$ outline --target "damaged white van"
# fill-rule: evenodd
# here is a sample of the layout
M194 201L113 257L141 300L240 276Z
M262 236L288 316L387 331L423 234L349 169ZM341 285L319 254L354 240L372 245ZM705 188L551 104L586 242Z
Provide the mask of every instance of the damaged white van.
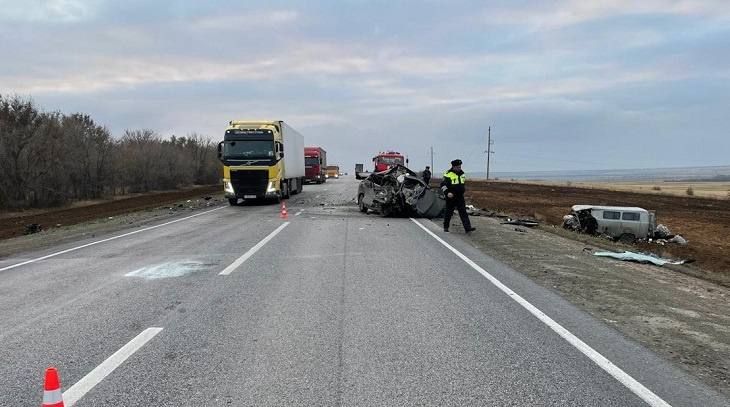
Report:
M564 217L563 227L589 234L604 234L624 243L632 243L639 239L643 239L653 237L656 226L656 213L638 207L600 206L590 205L574 205L571 209L571 214Z

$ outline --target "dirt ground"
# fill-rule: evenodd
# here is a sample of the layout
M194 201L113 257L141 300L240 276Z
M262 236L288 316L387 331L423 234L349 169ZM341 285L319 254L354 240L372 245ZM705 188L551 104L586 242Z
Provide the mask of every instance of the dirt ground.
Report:
M0 240L24 235L26 231L26 226L32 224L40 224L47 231L54 228L73 225L93 220L106 218L134 211L138 211L153 208L182 200L195 200L203 197L221 193L221 186L215 185L182 190L140 195L127 198L104 201L94 202L83 205L73 204L63 208L43 210L33 210L17 213L3 213L0 217ZM177 203L178 206L185 203Z
M582 241L560 236L547 230L522 228L522 232L515 230L515 225L502 225L499 218L471 217L472 223L478 230L465 238L483 251L531 278L535 282L557 293L580 308L684 369L720 392L730 396L730 288L678 272L674 269L625 262L594 256L593 252L603 244L599 239ZM464 230L457 226L451 229L457 233ZM531 196L526 202L536 200L538 196ZM458 216L452 224L459 225Z
M503 212L507 214L524 217L533 217L549 225L561 226L563 216L569 213L571 205L582 204L636 206L655 211L657 215L657 222L668 226L673 233L680 234L690 242L687 246L644 244L635 249L653 252L661 256L683 259L692 259L696 261L688 270L697 275L719 282L730 282L730 199L715 199L605 190L563 186L497 182L472 182L466 198L479 207Z

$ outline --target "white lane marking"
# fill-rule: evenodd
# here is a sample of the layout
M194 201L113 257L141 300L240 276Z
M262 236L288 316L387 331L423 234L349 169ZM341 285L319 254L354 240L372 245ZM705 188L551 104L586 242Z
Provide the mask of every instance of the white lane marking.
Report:
M321 195L317 195L313 198L315 199L319 199Z
M266 244L269 241L291 223L289 222L285 222L267 236L244 254L218 274L221 275L228 275L231 273Z
M63 399L66 407L71 407L89 391L93 388L118 367L128 358L163 330L163 328L152 327L146 329L130 341L72 386L63 393Z
M303 211L301 210L299 211L294 215L297 216L301 215Z
M226 208L228 206L221 206L221 207L210 210L189 216L153 226L137 230L120 235L104 239L67 249L44 256L8 266L0 268L0 271L4 271L39 261L84 248L128 236L168 225L206 214L217 210Z
M497 279L474 262L435 234L415 219L410 219L435 239L455 254L475 270L487 278L490 282L532 314L591 360L652 407L670 407L672 406L655 394L598 352L592 348L529 302L506 286Z

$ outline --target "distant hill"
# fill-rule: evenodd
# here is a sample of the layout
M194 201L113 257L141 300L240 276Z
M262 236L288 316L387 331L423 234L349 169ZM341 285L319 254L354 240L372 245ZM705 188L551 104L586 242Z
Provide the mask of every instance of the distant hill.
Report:
M652 181L656 180L671 181L730 181L730 166L714 166L710 167L695 167L661 168L595 170L534 171L518 172L495 172L490 174L490 178L523 180L568 181ZM469 174L475 179L487 177L485 172L477 172Z

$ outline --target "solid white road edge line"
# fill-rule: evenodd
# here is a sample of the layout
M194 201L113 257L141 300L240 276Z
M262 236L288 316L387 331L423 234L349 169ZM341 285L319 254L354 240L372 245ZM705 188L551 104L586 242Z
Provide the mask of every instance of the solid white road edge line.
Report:
M654 407L672 407L668 403L655 394L598 352L585 343L573 334L509 288L466 256L439 237L415 219L411 218L414 223L455 254L475 270L481 274L502 291L573 346L648 404Z
M168 225L196 217L221 209L228 207L226 206L221 206L221 207L210 210L189 216L153 226L137 230L120 235L104 239L68 249L57 252L44 256L8 266L0 268L0 271L4 271L39 261L84 248L128 236Z
M93 388L118 367L128 358L163 330L163 328L153 327L146 329L130 341L63 393L63 400L66 407L71 407L89 391Z
M291 223L286 221L262 240L227 267L218 274L221 275L228 275L231 273L266 244L269 241Z

